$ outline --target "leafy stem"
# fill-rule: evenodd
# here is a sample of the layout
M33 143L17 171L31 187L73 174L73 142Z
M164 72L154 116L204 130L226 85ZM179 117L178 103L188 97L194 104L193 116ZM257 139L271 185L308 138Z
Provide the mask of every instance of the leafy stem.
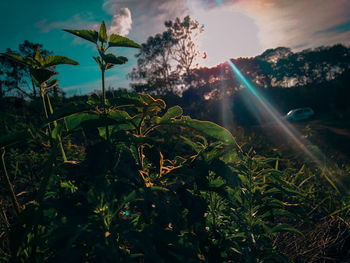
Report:
M121 47L138 48L142 48L140 45L129 39L125 37L116 34L112 34L108 37L106 26L103 20L100 26L99 32L92 30L74 30L64 29L64 31L68 32L74 35L82 38L95 44L98 52L99 56L93 58L97 63L101 71L102 83L102 99L103 113L106 120L106 136L109 141L109 131L107 121L106 101L105 80L105 72L110 69L117 65L125 64L128 60L127 58L122 56L118 56L118 57L111 53L106 54L106 51L111 47ZM104 45L107 44L107 46Z

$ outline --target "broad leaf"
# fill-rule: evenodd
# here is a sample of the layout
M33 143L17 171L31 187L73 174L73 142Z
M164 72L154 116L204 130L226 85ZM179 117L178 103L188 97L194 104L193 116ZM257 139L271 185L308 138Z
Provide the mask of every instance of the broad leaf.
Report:
M120 64L124 64L129 60L125 57L123 56L119 56L117 58L114 54L110 53L105 55L104 54L103 59L104 59L106 63L116 65Z
M163 122L168 121L173 118L175 118L181 116L183 112L182 108L178 106L174 106L169 109L168 110L162 117L154 117L152 120L153 123L158 124L162 123Z
M35 79L40 85L46 81L50 79L54 76L58 74L57 72L46 69L44 69L38 68L40 69L31 68L30 71L30 73L33 79Z
M91 95L88 98L88 99L87 103L92 106L95 106L100 104L101 102L101 97L100 97L96 94L95 93Z
M35 60L42 66L44 62L44 61L43 57L41 53L40 46L38 46L35 56Z
M1 55L2 55L14 61L15 61L24 65L31 66L31 64L28 60L17 54L9 53L1 53Z
M82 125L83 122L91 120L95 120L99 119L99 115L95 114L85 113L77 113L65 118L66 124L67 129L69 132L82 130L83 126Z
M38 61L35 59L31 57L26 57L25 59L28 63L29 66L35 68L33 67L38 67L38 68L42 67L42 64Z
M100 26L99 34L98 35L98 39L103 43L107 42L108 39L107 38L106 28L105 23L103 20Z
M184 141L182 142L188 145L197 153L199 153L202 149L203 151L203 149L202 145L199 144L186 137L182 136L179 137Z
M117 110L113 111L108 114L108 118L110 118L118 122L122 122L124 123L132 119L129 114L125 111L122 111Z
M151 96L147 94L144 94L140 93L139 96L140 96L140 100L144 105L151 106L156 106L160 108L164 109L166 106L165 102L161 99L155 99Z
M106 66L106 70L108 70L114 67L116 65L111 64L107 64Z
M42 66L46 68L63 64L78 65L80 64L76 61L67 57L63 56L49 56L45 58L44 57L44 61Z
M158 123L162 124L177 125L191 128L201 133L201 134L209 136L228 145L236 145L236 142L232 135L229 131L222 127L214 123L207 121L201 121L193 119L192 119L188 116L182 116L181 119L174 119L174 118L166 120L161 121Z
M82 113L87 111L90 109L89 105L83 104L79 104L73 103L71 104L66 104L65 107L63 107L57 110L55 110L54 114L53 114L49 117L48 122L51 122L59 120L63 118L68 117L74 114Z
M63 29L63 31L65 31L82 38L91 42L95 44L97 44L98 37L98 33L96 31L92 30L75 30Z
M138 48L142 49L142 46L141 46L135 42L127 38L116 34L112 34L110 37L109 42L109 47L123 47Z

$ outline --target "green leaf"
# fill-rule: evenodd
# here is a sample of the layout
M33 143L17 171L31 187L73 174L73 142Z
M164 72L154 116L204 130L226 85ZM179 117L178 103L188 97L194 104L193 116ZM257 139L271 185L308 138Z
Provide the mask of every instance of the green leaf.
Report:
M176 118L182 115L183 113L183 111L181 107L179 106L176 106L169 108L167 112L163 115L162 120L164 121L169 120L173 118Z
M182 136L179 137L183 140L184 143L188 145L197 153L199 153L202 149L203 151L203 147L195 142L186 137Z
M99 32L98 36L99 40L103 43L107 42L108 39L107 38L106 28L105 23L103 20L102 23L101 23Z
M82 130L83 128L82 124L86 121L91 120L95 120L99 119L99 115L95 114L87 113L77 113L65 118L68 131L73 132L71 131L75 131Z
M328 177L330 176L327 176L327 172L326 169L323 169L321 176L324 176L325 178L329 183L336 191L338 193L340 193L339 189L337 187L333 181Z
M31 66L31 65L30 61L29 61L21 56L17 54L11 53L1 53L1 55L10 59L14 61L27 66Z
M125 57L124 56L120 56L116 57L114 54L110 53L105 55L104 54L103 58L106 63L115 65L124 64L129 60Z
M152 120L152 122L156 124L160 124L160 123L168 121L173 118L176 118L182 115L183 111L181 107L179 106L175 106L170 108L169 108L165 114L161 117L154 117Z
M76 61L67 57L63 56L49 56L44 58L44 61L42 66L46 68L63 64L78 65L80 64Z
M116 65L111 64L107 64L106 66L106 70L108 70L114 67Z
M70 190L71 192L72 193L76 192L78 190L78 186L77 188L71 181L64 181L60 183L60 186L63 188Z
M159 107L160 109L164 109L166 106L165 102L161 99L155 99L151 96L147 94L141 94L141 93L139 94L140 100L145 106L151 107L149 106L155 107Z
M29 66L34 68L35 67L39 68L42 67L41 63L35 59L31 57L26 57L25 60L29 62L28 63Z
M53 137L51 138L58 139L58 137L60 137L63 127L63 126L60 122L58 125L56 121L55 123L56 123L54 130L53 128L51 135Z
M122 122L124 123L128 121L129 120L131 120L131 116L125 111L122 111L116 110L114 111L113 111L108 114L108 118L110 118L116 121L117 122Z
M89 105L83 104L69 103L71 104L66 104L65 107L60 108L55 111L54 114L49 117L48 122L53 122L72 115L88 111L88 110L92 108Z
M98 33L94 30L75 30L63 29L63 31L65 31L82 38L91 42L95 44L97 44L98 37Z
M209 136L228 145L236 145L236 142L232 135L229 131L222 127L214 123L207 121L201 121L193 119L192 119L188 116L182 116L181 119L171 119L162 121L161 124L174 125L178 125L191 128L201 133L201 134Z
M116 34L112 34L110 37L109 42L109 47L123 47L138 48L142 49L142 46L141 46L135 42L127 38Z
M40 46L38 46L37 49L35 56L35 60L42 66L44 61L43 57L41 53Z
M98 96L98 95L94 93L95 94L93 94L88 97L88 101L87 103L92 106L95 106L100 104L101 102L101 97Z
M31 68L30 71L31 76L41 85L43 83L47 81L53 77L58 74L57 72L46 69L40 68L39 69Z

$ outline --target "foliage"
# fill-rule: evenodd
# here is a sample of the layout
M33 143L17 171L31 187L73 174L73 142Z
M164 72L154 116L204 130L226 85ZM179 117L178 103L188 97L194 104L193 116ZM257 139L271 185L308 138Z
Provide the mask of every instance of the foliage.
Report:
M23 57L17 54L11 53L3 53L2 55L12 60L29 68L30 75L32 80L35 86L39 87L40 92L40 96L42 100L42 104L46 118L49 119L49 114L53 114L53 108L51 104L50 98L47 94L48 91L54 88L58 85L58 79L51 79L58 73L53 70L53 67L64 64L77 65L79 63L67 57L61 56L43 56L46 52L41 52L39 44L37 50L34 57L29 56ZM61 142L60 135L58 135L59 144L62 152L63 158L66 162L66 156ZM52 132L50 124L47 125L48 129L50 133ZM54 126L57 127L57 123L58 122L54 121Z
M99 56L93 58L97 63L101 71L102 89L102 98L103 112L105 116L107 113L106 108L106 104L105 77L105 72L110 69L117 65L125 64L129 60L123 56L116 56L112 53L105 53L111 47L121 47L138 48L142 48L139 44L125 37L116 34L112 34L108 37L106 28L104 20L102 21L99 32L92 30L73 30L65 29L65 31L82 38L95 44L98 52ZM109 131L107 123L106 125L106 134L108 140L109 138Z
M7 95L17 95L22 96L33 99L37 98L37 90L38 88L32 80L31 80L29 68L25 65L17 62L5 55L6 56L0 56L0 63L1 67L0 72L1 77L0 81L1 85L0 90L0 97ZM39 49L41 50L41 54L44 58L52 53L43 48L42 44L37 44L30 42L26 40L18 46L19 52L16 52L8 48L5 54L15 54L20 56L29 58L34 59L37 51Z
M347 193L333 177L325 176L324 171L293 163L279 154L262 156L255 154L249 140L239 145L228 130L212 122L197 120L185 115L181 106L173 106L167 109L165 101L150 95L119 90L110 93L107 100L103 87L102 97L94 94L79 101L74 98L52 111L44 118L31 118L28 122L14 113L1 120L0 145L2 152L2 172L0 188L0 260L4 262L242 262L313 262L327 258L341 260L348 256L350 231L349 224L349 198ZM103 21L99 32L86 30L65 30L97 45L100 56L96 58L102 72L102 84L105 70L127 60L105 53L107 48L117 46L140 47L131 40L113 34L108 38ZM72 60L62 57L42 57L39 48L34 58L22 57L15 54L6 55L30 67L33 80L38 83L43 95L55 73L49 67L62 63L77 64ZM35 102L22 102L21 107L26 110ZM66 158L57 151L66 148ZM319 250L316 254L308 251L315 247ZM298 240L296 248L289 245ZM298 244L302 244L308 250L303 250ZM322 245L314 244L318 238ZM103 111L99 108L103 101Z
M340 117L347 115L343 113L350 108L347 99L349 95L349 70L350 65L349 56L350 48L340 45L335 45L328 47L320 47L313 49L309 49L294 53L288 48L281 47L274 49L269 49L255 57L231 59L243 75L250 80L257 90L261 94L282 114L286 114L289 110L301 107L312 107L318 115L331 113ZM187 85L181 96L167 96L170 105L180 104L186 113L196 118L211 120L223 125L222 114L232 114L235 123L246 127L256 125L258 120L257 116L265 114L252 103L255 99L241 84L232 72L228 63L224 62L212 68L200 68L191 70L191 85ZM232 110L221 110L222 105L226 105ZM199 111L198 108L205 108L205 111Z
M49 147L40 143L46 140L40 129L31 128L31 136L19 138L29 146L39 145L46 153L41 179L26 199L20 198L21 212L15 217L9 208L10 226L6 231L7 244L3 249L3 260L12 262L37 261L90 261L175 262L272 262L288 261L274 241L283 237L284 230L305 238L297 227L319 217L326 217L344 204L331 187L324 187L320 177L311 182L303 183L310 173L302 169L281 171L278 165L271 166L276 160L244 153L227 130L213 123L195 120L183 115L181 108L176 106L164 111L166 106L163 100L155 99L148 95L116 91L109 100L108 125L111 139L106 141L105 120L97 110L101 99L96 95L89 96L88 107L82 113L57 113L56 122L64 118L65 130L57 125L51 136L53 142ZM63 141L72 140L73 136L78 139L75 143L86 149L84 156L72 160L73 152L68 152L69 162L62 162L57 156L58 134L62 135ZM317 201L329 195L329 205L317 207ZM21 171L22 184L28 184L25 179L26 171ZM316 214L311 219L305 215L311 211ZM3 146L9 144L3 139ZM10 144L16 141L6 139Z
M116 56L112 53L105 53L111 47L122 47L137 48L141 48L141 46L133 41L125 37L116 34L112 34L108 37L106 28L104 20L100 26L99 32L92 30L77 30L63 29L65 31L82 38L95 44L98 52L99 56L93 58L97 63L101 71L102 75L102 92L103 96L102 103L105 109L106 100L105 83L104 79L105 75L105 71L110 69L117 65L124 64L129 60L123 56Z
M196 65L199 54L196 43L196 39L201 31L198 22L193 20L187 15L182 21L178 17L173 21L169 21L165 22L166 30L162 33L157 34L148 38L146 43L142 43L143 49L136 56L138 59L138 64L129 75L132 80L140 82L131 84L135 91L159 94L177 93L191 82L191 71Z

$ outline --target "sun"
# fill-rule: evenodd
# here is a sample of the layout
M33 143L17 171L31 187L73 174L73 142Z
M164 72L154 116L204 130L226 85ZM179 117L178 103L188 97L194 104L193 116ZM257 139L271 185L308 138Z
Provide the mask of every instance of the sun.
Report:
M210 10L196 9L195 8L192 15L199 23L203 32L199 35L197 44L202 55L202 58L199 62L199 66L204 66L211 67L226 61L227 59L241 57L248 57L258 55L262 50L258 37L258 28L253 19L238 11L221 7Z

